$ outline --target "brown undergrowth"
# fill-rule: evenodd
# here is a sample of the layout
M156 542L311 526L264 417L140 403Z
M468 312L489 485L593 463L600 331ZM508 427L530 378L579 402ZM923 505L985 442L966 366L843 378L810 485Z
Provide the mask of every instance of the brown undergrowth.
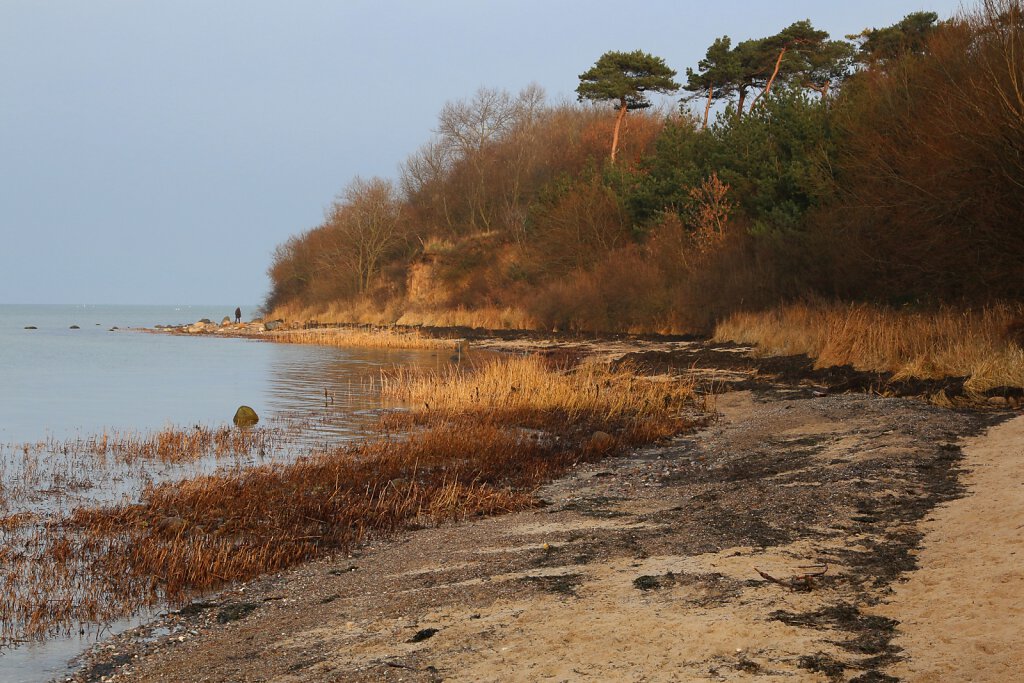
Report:
M384 393L390 400L404 403L409 410L393 412L382 421L382 436L364 442L308 456L286 465L265 465L147 487L138 503L83 509L25 527L0 519L0 581L4 589L0 602L0 643L35 638L70 630L77 624L110 620L147 604L181 603L195 594L349 547L372 535L478 515L513 511L533 505L532 490L574 465L692 428L702 409L689 385L640 379L628 373L586 366L570 371L551 369L540 359L516 358L491 362L478 368L423 375L400 371L385 378Z
M969 391L980 392L997 387L1024 387L1024 350L1013 334L1024 327L1024 306L1007 304L995 305L979 310L964 310L948 307L926 312L901 311L864 304L819 303L795 304L762 312L734 314L717 325L715 341L732 341L758 344L758 353L766 355L806 354L815 359L816 367L851 365L858 369L891 372L898 379L911 377L933 379L952 376L968 378L964 387Z

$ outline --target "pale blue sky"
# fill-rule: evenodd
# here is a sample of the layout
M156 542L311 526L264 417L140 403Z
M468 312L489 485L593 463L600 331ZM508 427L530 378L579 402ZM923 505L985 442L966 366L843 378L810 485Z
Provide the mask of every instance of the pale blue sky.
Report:
M276 244L319 223L330 200L356 175L395 176L400 162L430 137L437 113L445 101L469 97L480 85L515 91L534 81L554 100L572 97L578 76L606 50L643 50L659 55L680 72L697 62L713 39L726 33L736 40L766 35L804 17L837 37L866 27L889 25L913 10L928 9L949 17L960 5L950 0L867 0L839 3L803 0L769 2L707 1L535 0L419 0L0 0L0 303L257 303L267 292L266 268Z

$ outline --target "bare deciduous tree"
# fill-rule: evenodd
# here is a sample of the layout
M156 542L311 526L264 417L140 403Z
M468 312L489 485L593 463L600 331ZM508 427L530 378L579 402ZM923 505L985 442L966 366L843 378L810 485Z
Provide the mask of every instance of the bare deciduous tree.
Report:
M402 211L398 195L392 182L378 178L367 180L357 177L349 185L329 212L327 225L334 234L336 248L331 257L333 266L349 268L357 281L357 288L360 293L366 292L370 287L384 260L401 247L406 237L401 215Z

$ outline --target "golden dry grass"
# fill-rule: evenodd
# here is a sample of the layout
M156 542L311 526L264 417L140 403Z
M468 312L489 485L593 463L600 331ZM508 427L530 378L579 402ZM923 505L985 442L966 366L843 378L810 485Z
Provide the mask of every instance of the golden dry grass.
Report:
M325 323L351 323L381 325L393 324L402 313L394 304L389 304L382 308L366 302L351 301L320 305L303 306L299 303L280 305L267 313L266 320L279 319L295 322L318 321Z
M717 325L714 338L718 341L732 341L757 344L759 353L766 355L806 354L815 359L817 367L849 364L859 369L891 372L898 378L916 377L925 379L958 376L968 376L965 388L977 393L998 386L1024 386L1024 350L1008 338L1008 330L1024 321L1024 306L1006 304L989 306L981 310L962 310L950 307L928 312L901 311L864 304L818 303L791 305L763 312L734 314Z
M457 348L458 342L453 340L433 338L414 330L399 330L384 328L340 327L336 328L319 328L304 330L293 330L275 331L265 336L276 342L305 344L349 348L420 349L450 349Z
M489 329L536 329L536 321L522 309L515 307L486 307L470 308L462 307L437 309L409 306L399 301L390 303L383 308L365 303L353 302L316 306L282 305L269 312L267 318L303 322L315 320L324 323L350 323L380 325L396 324L409 326L418 325L437 327L465 327Z
M193 461L208 455L220 457L245 454L262 450L269 450L280 431L266 428L235 429L224 427L212 429L197 425L192 427L182 428L169 427L150 433L104 433L100 436L79 442L70 441L59 444L54 442L49 445L51 449L60 448L66 451L84 448L96 456L112 455L120 462L130 463L142 459L173 463Z
M521 356L486 362L478 367L453 366L439 371L418 371L401 368L382 375L382 394L385 399L411 406L412 416L418 419L457 418L467 415L486 416L490 419L537 429L559 431L570 427L625 432L643 428L647 440L674 433L678 421L685 421L685 410L695 401L692 386L686 384L657 382L626 371L612 371L601 365L585 364L570 370L554 368L537 356Z
M437 327L465 327L489 329L537 329L537 321L522 309L515 307L488 307L468 308L459 306L451 309L411 309L404 312L397 320L399 324L432 326Z

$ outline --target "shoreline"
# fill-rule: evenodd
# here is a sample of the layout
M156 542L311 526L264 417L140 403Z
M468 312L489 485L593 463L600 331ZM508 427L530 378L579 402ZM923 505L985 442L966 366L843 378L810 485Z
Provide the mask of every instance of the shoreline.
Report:
M235 587L103 645L72 680L173 680L170 673L187 664L210 680L249 680L254 662L273 661L279 680L386 680L486 680L517 659L485 633L527 633L553 650L546 660L519 652L519 665L544 666L550 675L617 676L625 673L591 651L588 672L561 669L556 652L583 646L586 630L559 621L562 611L591 599L619 605L600 620L622 619L619 609L666 600L655 612L680 604L698 609L694 617L651 626L719 636L723 643L736 636L713 625L726 615L769 639L773 646L720 646L712 655L690 652L692 673L716 680L709 670L774 677L798 674L808 680L827 680L843 671L885 675L901 658L896 622L874 617L870 605L883 603L889 586L913 574L920 522L936 504L964 494L958 482L959 436L981 430L1007 413L960 413L914 400L829 392L807 379L788 385L748 376L736 367L719 375L719 384L749 391L721 394L724 422L760 421L760 436L777 447L751 450L750 426L736 428L733 440L722 443L719 426L626 456L581 467L541 489L543 509L405 532L386 540L376 539L349 555L327 557ZM642 548L656 531L692 544L699 531L647 494L683 487L696 466L705 470L701 485L738 486L735 501L747 503L729 511L729 525L702 510L707 526L719 534L753 533L750 538L723 539L695 553L654 553ZM867 485L871 495L829 510L849 519L828 531L833 520L789 518L781 533L762 517L783 512L770 505L751 517L748 502L805 488L828 491L838 486L847 497L864 477L866 466L879 481ZM785 580L803 563L828 558L829 571L807 594L775 586L754 573L754 565ZM917 448L929 477L917 484L879 473L886 456L902 459ZM759 480L791 477L811 465L822 473L846 459L856 480L826 478L815 483L797 478L750 495ZM745 476L715 447L729 444L742 446ZM443 594L405 615L404 600L439 591ZM516 543L504 549L486 548L508 525ZM575 620L596 619L592 605L569 611ZM302 616L309 611L331 626L325 634ZM395 573L409 552L425 562ZM929 451L919 430L934 430L938 444ZM876 511L877 502L895 494L903 502ZM783 429L796 408L808 422ZM746 599L762 606L757 615L740 610ZM323 662L343 660L342 671L323 669ZM856 462L858 447L875 453L865 462ZM889 564L873 566L869 556L880 552ZM452 549L449 556L430 552L431 545ZM479 622L478 633L463 632L470 622ZM856 590L864 582L877 584L873 590ZM631 585L614 578L633 573ZM360 621L353 614L383 615ZM643 518L632 526L618 520ZM465 592L470 604L458 607ZM828 535L838 544L822 545ZM168 631L154 639L153 629ZM350 606L331 617L341 604Z
M209 552L211 546L215 553L222 554L227 551L231 555L231 547L235 548L235 555L239 550L244 550L247 558L249 551L255 549L254 557L259 558L264 538L259 536L253 538L248 541L239 541L250 537L245 535L251 531L255 531L239 525L250 519L257 519L248 511L242 511L240 516L224 512L217 501L211 501L219 506L213 511L213 517L203 517L201 512L196 516L192 515L193 507L186 505L185 509L175 505L176 497L166 501L168 491L158 492L157 499L158 505L150 510L150 503L139 505L129 504L110 509L76 511L71 522L72 535L75 529L83 529L82 534L88 539L93 532L102 535L107 533L106 529L112 524L119 530L117 539L137 539L129 543L131 549L127 546L124 553L114 553L114 556L131 555L136 568L141 567L143 572L148 572L152 569L155 573L143 573L144 577L152 576L159 577L168 582L167 592L170 596L177 583L171 584L172 579L177 582L179 572L187 570L188 580L201 589L204 585L210 588L214 588L216 583L223 583L223 576L243 578L247 577L219 569L215 567L209 570L220 581L213 583L194 583L203 579L195 577L195 570L199 569L200 565L183 566L179 567L177 561L166 567L151 567L146 558L155 552L154 559L167 556L166 551L170 551L180 549L185 551L187 555L201 557ZM600 419L615 419L612 414L619 414L626 420L619 425L625 430L621 436L624 443L631 443L633 439L637 439L641 442L650 438L638 432L634 433L629 425L631 420L635 420L630 411L638 411L636 415L647 415L652 418L662 419L660 411L664 412L664 417L668 417L670 413L675 416L672 420L679 420L680 425L685 427L686 421L682 419L683 414L674 412L681 408L682 404L676 405L676 401L685 399L686 391L676 395L669 396L662 387L650 386L657 395L653 401L646 401L642 407L638 402L634 407L629 407L632 403L622 403L608 404L614 411L603 418L598 415L599 411L593 415L598 419L598 423L586 415L588 410L593 412L594 408L585 407L591 404L596 407L602 405L602 401L606 403L618 393L618 388L612 391L606 390L597 395L586 396L587 391L580 393L579 387L565 387L572 390L566 395L551 396L557 401L566 400L565 406L580 418L584 418L580 424L595 424L592 428L583 427L585 434L577 434L578 429L566 432L564 436L571 437L571 441L560 445L557 437L539 440L535 449L540 457L538 464L540 476L545 477L543 473L553 466L555 472L561 467L558 463L568 457L570 461L577 458L584 460L596 454L593 449L617 448L618 436L614 438L604 434L602 445L595 446L590 431L601 425ZM481 496L474 505L478 505L481 511L504 509L516 509L522 506L528 496L526 490L533 487L531 478L539 475L526 473L524 481L527 487L520 495L515 478L509 478L506 485L505 480L505 475L500 471L496 473L499 478L492 486L493 491L488 493L489 479L495 474L486 474L486 468L493 467L486 462L481 463L485 473L483 481L478 483L470 470L469 475L474 481L468 482L468 487L460 485L464 491ZM450 513L445 510L443 502L441 508L433 508L430 497L429 482L432 475L427 471L421 468L419 477L412 483L416 484L410 488L410 494L416 489L427 486L425 493L427 497L420 503L414 503L414 510L417 505L428 520L435 514L442 520ZM384 477L385 483L390 480L389 488L381 489L382 494L387 492L389 499L393 497L390 492L390 488L395 488L395 482L406 481L400 472L397 476L387 469ZM438 482L441 486L439 493L446 495L459 480L455 479L449 481L446 476L444 482ZM319 465L315 462L311 462L312 469L304 465L298 469L297 476L305 477L306 473L313 472ZM577 380L568 381L569 375L561 375L557 373L546 380L542 371L541 376L542 381L548 382L558 377L562 377L558 382L564 379L571 385L577 383ZM361 530L365 526L361 523L357 526L353 523L351 538L358 540L363 535ZM610 383L606 386L610 387L619 385L619 379L603 371L598 371L603 378L606 374ZM538 396L533 390L520 393L520 397L531 397L529 401L535 401L544 396ZM312 543L299 540L297 550L304 554L313 550L305 548ZM270 551L276 563L278 556L283 556L280 548L272 543ZM275 483L268 480L266 484L271 487L265 490L271 494L277 495L278 491ZM383 456L390 457L387 443L382 443L383 449L378 449ZM212 483L205 480L199 484L203 487L202 495L206 496L205 491L212 490L207 487ZM503 439L507 439L503 434L497 434L498 440L493 443L504 448ZM552 434L561 434L564 430L551 423ZM121 573L116 570L103 572L102 576L117 576ZM313 538L319 538L319 536L307 536L297 532L294 537L298 539ZM259 473L257 479L262 480L271 475L270 471ZM403 513L395 518L400 526L405 526ZM348 528L348 522L342 523L338 521L340 533ZM406 506L403 502L404 494L400 494L395 502L401 506ZM234 478L228 478L232 480L223 482L228 488L235 486ZM82 558L75 554L71 554L72 562L79 562ZM386 519L384 524L380 527L386 533L390 530ZM248 560L243 558L239 567L249 567ZM481 443L491 443L490 439L474 442L476 448ZM186 485L183 492L186 496L191 495L196 491L189 491ZM278 505L277 510L286 510L292 505ZM457 462L470 463L470 467L476 467L471 460L457 460ZM545 417L538 413L537 417L549 423L551 418ZM165 509L159 506L165 504L161 500L170 503L172 507ZM593 372L588 370L579 376L583 377L589 377ZM74 536L68 538L72 543L72 548L77 548ZM346 495L339 499L339 504L343 501L348 501L350 497ZM332 476L330 483L337 487L337 479ZM517 468L508 469L508 476L513 475ZM328 512L322 519L335 519ZM513 433L517 430L513 423L508 423ZM473 512L474 508L467 503L467 512ZM578 405L571 402L583 399L584 403ZM641 401L648 392L639 392ZM317 524L322 525L327 523L311 518ZM333 547L329 542L325 542L324 549ZM642 387L633 387L631 380L630 385L630 393L635 393L631 390ZM315 518L319 518L323 515L310 512ZM56 542L63 543L65 539L62 535ZM539 369L543 368L543 363L534 363ZM162 544L169 541L172 545L165 548ZM494 463L499 469L503 467L499 461ZM212 482L215 490L221 482ZM371 529L377 528L375 523L367 525ZM541 430L548 429L542 424L537 424ZM282 482L287 484L286 488L291 487L293 482ZM171 496L177 495L172 485ZM529 410L521 416L529 418ZM518 443L523 437L520 435L515 437ZM307 533L328 533L312 530ZM670 411L669 402L671 397L673 407ZM431 403L435 406L440 404L431 399ZM585 408L582 413L575 412L580 408ZM34 609L34 602L26 606ZM457 508L450 514L459 514ZM141 527L138 534L135 530L136 526ZM618 435L617 430L611 429L612 433ZM370 449L366 452L372 456L373 451ZM12 626L17 627L19 622L15 621ZM390 461L386 461L386 466L391 467ZM63 571L63 564L56 570ZM550 458L544 455L550 450ZM232 520L240 519L238 525ZM237 546L237 542L242 542L243 546ZM664 408L660 408L665 398ZM43 609L50 611L44 604ZM172 557L178 553L172 551ZM131 601L133 595L126 598ZM285 521L286 514L280 521ZM646 381L640 384L651 384ZM102 445L107 446L105 439ZM393 425L386 429L394 429ZM34 621L25 623L36 624ZM498 365L506 366L504 362ZM101 565L106 566L105 560ZM575 391L577 398L573 398ZM377 490L376 483L373 490ZM153 497L148 495L147 500ZM247 571L249 577L252 573ZM517 377L516 382L521 382ZM676 426L669 429L675 430ZM415 468L415 463L410 462ZM136 577L136 572L131 574ZM611 444L605 443L611 440ZM257 487L259 491L264 489ZM222 548L225 543L229 544ZM46 624L42 625L47 628Z
M729 680L757 675L758 680L845 680L852 675L885 676L902 658L900 624L874 615L904 576L914 577L918 525L938 503L961 496L959 444L945 439L985 429L992 418L959 414L916 401L847 394L826 397L758 400L757 395L740 391L720 397L721 421L696 435L576 469L537 492L546 505L538 509L421 529L369 543L351 554L327 557L225 591L102 646L76 680L168 681L185 679L315 681L342 680L533 680L541 677L611 679L646 676L648 680ZM788 589L762 579L757 569L785 579L807 563L824 560L829 570L807 590Z

